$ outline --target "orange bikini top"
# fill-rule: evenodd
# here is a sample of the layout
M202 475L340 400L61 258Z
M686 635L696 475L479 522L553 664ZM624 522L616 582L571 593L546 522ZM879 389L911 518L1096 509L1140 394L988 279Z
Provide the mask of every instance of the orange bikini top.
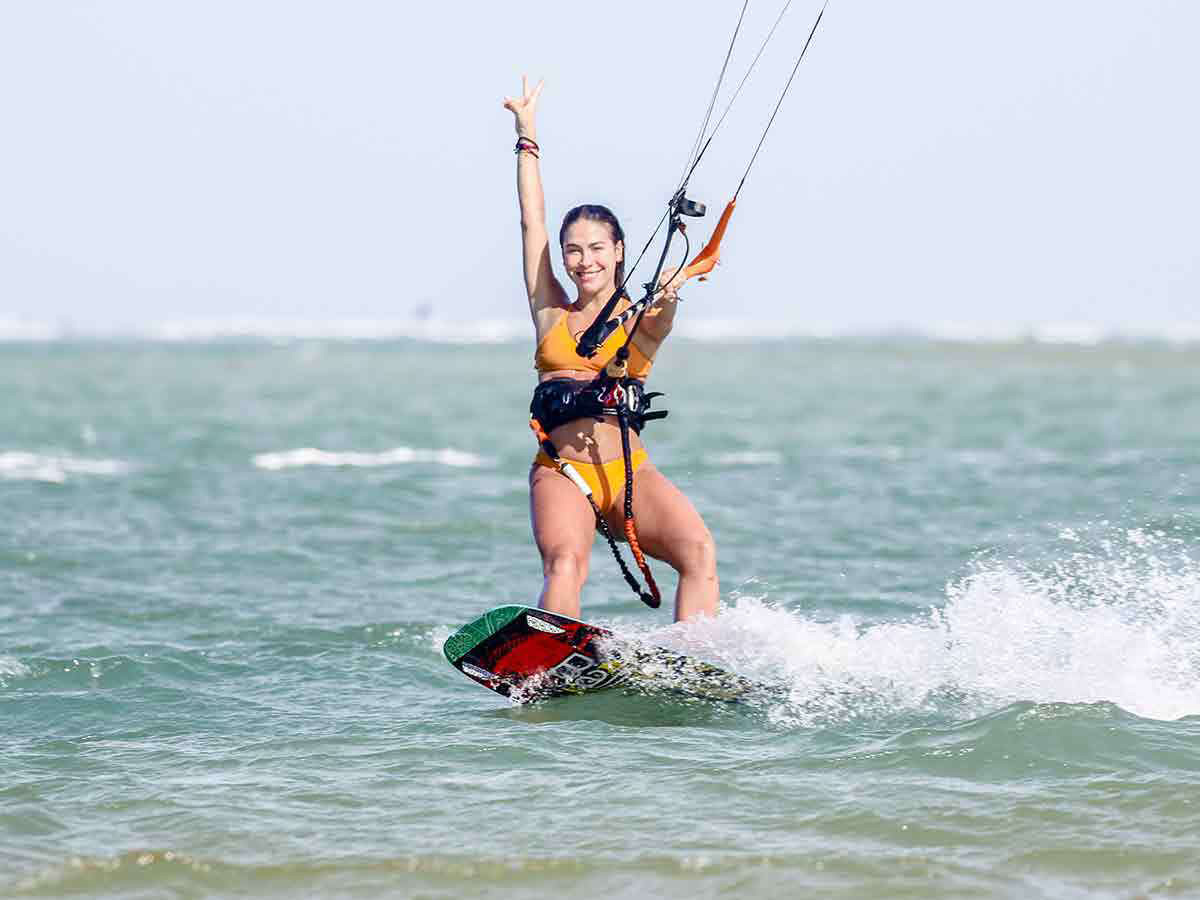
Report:
M576 351L576 342L569 330L567 323L568 314L564 313L547 333L536 349L533 366L541 373L569 370L601 372L627 338L627 333L623 327L616 328L600 347L596 355L589 359L578 355ZM644 379L648 376L653 362L632 342L630 348L628 375L633 378Z

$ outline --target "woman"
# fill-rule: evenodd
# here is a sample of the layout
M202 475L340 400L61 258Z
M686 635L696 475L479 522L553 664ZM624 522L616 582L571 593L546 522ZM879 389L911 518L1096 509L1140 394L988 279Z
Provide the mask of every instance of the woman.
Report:
M576 206L564 219L559 235L563 264L577 292L573 302L552 271L534 115L543 82L530 91L524 77L521 98L505 98L504 106L514 114L517 134L517 179L523 241L524 275L537 343L535 362L541 385L569 378L568 386L590 383L625 341L633 322L616 330L591 360L573 352L579 337L624 279L625 239L617 219L605 206ZM714 540L693 505L649 460L638 435L630 435L634 515L639 543L646 553L671 565L679 574L674 620L717 614L719 595ZM531 514L534 536L543 561L544 582L539 607L578 619L581 587L586 580L596 524L594 509L579 488L559 472L547 456L540 453L530 472ZM613 533L622 533L626 475L617 418L587 416L550 427L549 440L591 486L596 503ZM672 329L678 284L665 272L661 299L645 315L631 342L628 375L642 381L650 371L656 351ZM617 314L631 304L627 295L616 309Z

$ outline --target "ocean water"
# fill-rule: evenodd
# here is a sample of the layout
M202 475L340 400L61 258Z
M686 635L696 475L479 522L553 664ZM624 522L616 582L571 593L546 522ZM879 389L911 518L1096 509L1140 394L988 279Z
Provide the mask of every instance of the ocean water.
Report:
M439 645L457 626L496 604L535 602L541 576L527 521L531 347L524 341L459 345L413 340L244 339L67 340L0 342L0 897L563 897L1200 897L1200 344L1157 341L941 341L911 337L675 342L664 349L653 382L672 414L646 431L652 458L695 501L717 539L725 609L717 619L683 626L639 605L598 543L583 617L711 660L782 689L773 699L743 706L613 692L517 707L471 683L442 659Z

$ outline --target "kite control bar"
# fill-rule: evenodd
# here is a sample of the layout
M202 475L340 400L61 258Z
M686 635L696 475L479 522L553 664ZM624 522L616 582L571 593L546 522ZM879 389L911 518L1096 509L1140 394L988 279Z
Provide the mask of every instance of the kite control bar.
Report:
M642 310L651 303L657 290L659 280L674 234L682 228L681 218L685 216L692 217L703 217L708 209L705 204L687 198L681 188L672 198L668 206L669 222L665 242L653 276L645 285L645 296L634 305ZM585 358L591 358L619 323L609 320L624 293L626 283L622 283L579 339L576 349L578 355Z

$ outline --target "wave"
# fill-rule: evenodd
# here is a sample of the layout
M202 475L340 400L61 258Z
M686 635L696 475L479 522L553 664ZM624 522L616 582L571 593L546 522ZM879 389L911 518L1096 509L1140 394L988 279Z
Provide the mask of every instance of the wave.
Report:
M487 460L475 454L451 448L433 449L419 449L402 446L380 452L348 451L327 451L310 447L277 452L260 453L253 457L253 463L256 467L270 471L311 466L336 467L379 467L419 463L440 465L458 468L479 468L487 465Z
M407 339L435 343L471 344L504 342L528 336L531 327L527 321L482 319L457 321L427 318L385 319L362 318L329 320L275 319L190 320L161 323L150 327L142 334L152 339L168 341L204 341L252 338L277 340L300 339L368 340L386 340Z
M461 344L499 343L530 340L531 330L527 319L478 319L456 320L428 317L320 319L233 317L221 319L175 320L107 329L27 320L0 319L0 342L87 340L109 339L199 343L234 340L290 341L294 340L380 341L405 340L432 343ZM1184 345L1200 344L1200 323L1183 321L1135 326L1122 326L1083 322L1030 322L988 323L947 321L878 325L849 325L778 320L680 317L673 332L676 337L702 342L754 341L784 339L923 340L959 343L1028 343L1076 346L1094 346L1110 343L1145 342Z
M680 318L671 334L700 342L752 341L778 339L907 340L973 344L1033 344L1095 346L1109 343L1146 342L1187 345L1200 342L1200 323L1182 321L1155 325L1123 326L1086 322L1023 322L993 323L942 321L869 325L829 324L805 322L728 319L684 319Z
M119 460L97 459L87 459L66 455L43 454L16 451L0 452L0 479L37 481L63 484L69 477L79 475L100 475L105 476L120 475L129 471L131 467L128 463Z
M73 856L20 877L3 895L17 897L237 896L274 897L324 896L421 897L515 896L537 898L562 896L564 884L584 896L685 898L697 896L696 877L723 878L729 889L719 893L751 897L778 896L780 872L805 873L811 882L812 858L808 851L759 850L751 854L734 847L719 851L700 848L681 852L664 849L640 853L633 859L612 850L581 853L522 852L511 848L504 853L435 852L376 858L347 854L306 859L224 858L156 848L135 849L109 856ZM886 861L873 863L854 873L860 882L865 876L895 885L895 866Z

